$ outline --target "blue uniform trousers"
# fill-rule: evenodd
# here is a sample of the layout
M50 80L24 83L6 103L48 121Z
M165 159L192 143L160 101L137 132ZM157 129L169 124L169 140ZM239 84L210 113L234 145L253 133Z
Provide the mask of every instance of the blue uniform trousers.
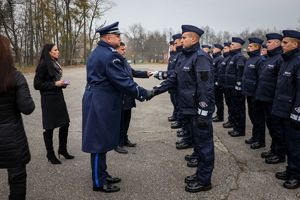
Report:
M92 173L93 187L98 187L96 188L102 187L105 183L106 185L106 178L108 174L106 171L107 167L106 162L106 152L104 153L91 153L91 163Z
M216 107L217 109L216 114L218 117L218 118L223 120L224 118L224 102L223 98L224 90L222 86L218 86L218 85L214 87L215 95L215 101Z
M234 124L234 120L232 112L232 105L231 100L232 96L231 95L231 91L235 89L224 88L225 103L226 103L228 110L228 121L232 124Z
M241 91L238 91L234 89L231 92L232 98L231 96L232 112L234 120L234 130L240 133L241 134L245 134L245 116L245 96L241 94Z
M252 132L252 136L255 142L258 142L262 144L265 144L265 116L263 106L261 103L262 102L255 101L253 97L247 97L248 109L249 116L253 125ZM250 105L251 103L251 107ZM251 112L250 110L251 108ZM251 118L250 116L251 114Z

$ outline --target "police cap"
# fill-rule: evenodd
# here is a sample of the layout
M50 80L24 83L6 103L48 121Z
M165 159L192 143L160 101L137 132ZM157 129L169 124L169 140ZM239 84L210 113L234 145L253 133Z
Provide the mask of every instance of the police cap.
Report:
M172 35L172 39L175 41L177 39L181 39L182 38L182 34L180 33Z
M201 37L201 36L204 32L203 30L195 26L191 25L183 25L181 26L182 30L182 34L186 32L193 32L197 34Z
M211 47L212 46L208 45L205 44L200 47L205 48L211 49Z
M232 42L224 42L224 48L225 46L230 47L231 43Z
M283 37L282 36L281 34L275 33L270 33L266 34L266 36L267 40L271 40L276 39L281 41Z
M300 40L300 32L295 30L283 30L282 33L283 33L283 37L287 37L294 38Z
M223 50L223 46L220 44L214 44L215 49L216 48L220 48L218 49Z
M252 43L256 43L261 45L263 42L263 40L256 37L252 37L247 40L249 40L249 44Z
M115 22L115 23L102 27L96 30L97 33L100 33L101 37L103 35L110 34L114 34L119 35L122 33L119 30L118 26L119 22Z
M238 43L242 45L246 42L245 41L239 37L232 37L232 42Z

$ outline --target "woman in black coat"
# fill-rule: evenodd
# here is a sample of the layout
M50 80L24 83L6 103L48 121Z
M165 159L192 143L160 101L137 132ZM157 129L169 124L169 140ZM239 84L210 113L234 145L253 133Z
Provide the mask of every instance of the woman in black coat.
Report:
M75 158L67 152L67 142L69 123L70 122L68 113L62 89L67 87L69 83L68 81L62 80L62 68L58 62L59 52L57 46L54 44L46 44L43 48L39 63L36 69L36 72L34 80L34 88L40 91L41 97L42 116L43 128L46 130L43 132L44 140L47 152L47 156L48 160L53 164L62 164L55 155L53 147L53 129L59 127L59 144L58 155L62 155L67 159L71 159Z
M26 193L26 165L30 160L30 154L26 135L25 134L21 113L28 115L28 114L32 113L35 107L34 103L31 97L27 82L23 75L13 67L13 58L11 53L9 40L0 34L0 113L0 168L7 168L10 191L9 200L21 200L25 199Z

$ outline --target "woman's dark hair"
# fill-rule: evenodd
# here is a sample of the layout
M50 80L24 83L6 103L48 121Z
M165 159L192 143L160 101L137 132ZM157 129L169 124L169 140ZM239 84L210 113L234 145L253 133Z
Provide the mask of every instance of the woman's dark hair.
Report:
M39 64L44 64L47 68L50 76L54 76L55 74L54 67L52 61L52 59L49 53L50 53L50 52L55 45L56 44L50 43L49 44L45 44L42 50L41 56L40 57Z
M13 73L16 69L15 70L13 58L11 51L10 42L6 36L0 35L0 94L4 93L15 87L15 80L14 73Z

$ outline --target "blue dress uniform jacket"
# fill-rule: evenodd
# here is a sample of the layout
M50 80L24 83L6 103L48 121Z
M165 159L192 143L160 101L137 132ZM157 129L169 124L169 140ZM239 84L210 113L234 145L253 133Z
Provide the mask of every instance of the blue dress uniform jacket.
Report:
M279 76L278 76L276 89L274 101L273 100L272 114L279 117L288 119L289 117L292 121L300 123L300 49L298 48L282 55L283 59L283 63L280 69Z
M281 46L269 51L268 52L268 57L263 61L259 67L259 78L257 87L256 91L256 95L255 98L263 102L268 102L272 103L274 98L277 80L278 75L281 65L283 61L281 54L282 54L282 48Z
M219 64L221 64L223 60L223 56L222 58L221 53L220 51L219 53L213 54L213 61L214 77L214 81L215 85L220 85L219 81L221 74L220 76L221 70L218 68L222 66Z
M226 87L225 86L225 79L226 67L231 58L229 51L228 53L224 53L224 57L222 61L223 62L219 62L218 71L218 81L219 85Z
M87 85L84 93L82 103L83 121L82 132L83 130L82 141L82 151L90 153L102 153L114 149L119 143L121 113L123 105L123 93L129 94L142 101L146 95L146 90L135 83L129 75L124 64L124 58L112 47L104 41L100 41L95 49L90 56L87 63Z
M173 87L177 86L178 104L180 109L184 115L198 115L198 107L201 116L208 116L214 112L215 101L214 100L213 72L211 71L212 67L212 59L201 49L199 44L196 44L191 47L187 49L184 49L182 53L178 58L175 72L164 81L160 85L155 88L155 93L158 94L162 93Z
M248 53L249 57L246 62L242 78L242 94L246 96L255 96L255 92L257 84L258 78L258 71L260 63L262 62L260 54L260 50L255 50L257 51L249 52Z

